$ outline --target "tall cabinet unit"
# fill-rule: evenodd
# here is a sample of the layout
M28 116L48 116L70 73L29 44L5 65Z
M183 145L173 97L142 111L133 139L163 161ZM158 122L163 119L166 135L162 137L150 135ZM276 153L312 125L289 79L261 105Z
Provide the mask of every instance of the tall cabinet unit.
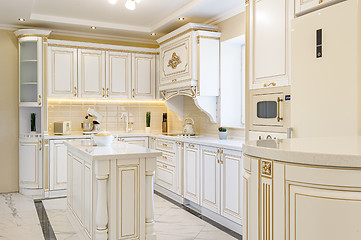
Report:
M258 89L263 88L285 86L289 85L290 65L290 20L292 17L293 2L285 0L262 0L258 1L250 1L248 9L249 11L249 19L248 23L249 35L248 47L249 51L249 83L250 89Z
M15 31L15 35L18 37L19 59L19 148L19 192L26 195L41 195L43 192L43 137L44 99L44 93L43 89L44 81L44 63L44 48L46 48L47 40L50 31L40 30L27 29Z

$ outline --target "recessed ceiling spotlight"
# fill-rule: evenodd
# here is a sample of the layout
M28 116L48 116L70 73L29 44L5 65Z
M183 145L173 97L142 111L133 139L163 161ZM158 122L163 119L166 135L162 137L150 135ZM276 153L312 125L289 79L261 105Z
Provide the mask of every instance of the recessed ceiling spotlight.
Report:
M97 28L94 26L92 26L91 29L94 30Z
M108 0L109 3L114 5L115 4L119 1L117 0Z
M23 18L19 18L18 21L23 22L26 20Z
M155 33L151 33L152 36L155 36L157 34Z
M186 19L183 17L179 17L178 20L180 21L184 21Z
M136 6L136 1L134 0L127 0L125 4L125 7L129 10L135 10Z

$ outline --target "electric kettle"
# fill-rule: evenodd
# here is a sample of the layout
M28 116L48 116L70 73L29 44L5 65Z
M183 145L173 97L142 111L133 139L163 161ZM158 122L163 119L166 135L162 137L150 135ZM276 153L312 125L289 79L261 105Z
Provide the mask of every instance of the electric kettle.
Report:
M194 124L194 120L191 118L186 118L184 121L184 126L183 133L186 135L194 136L195 134Z

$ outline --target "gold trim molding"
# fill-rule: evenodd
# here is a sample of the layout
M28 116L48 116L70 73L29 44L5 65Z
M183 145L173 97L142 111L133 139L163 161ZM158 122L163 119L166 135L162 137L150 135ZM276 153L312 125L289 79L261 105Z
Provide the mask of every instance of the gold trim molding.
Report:
M182 63L180 56L177 55L176 52L173 52L171 59L168 62L168 63L167 67L171 67L172 69L176 69L179 64Z

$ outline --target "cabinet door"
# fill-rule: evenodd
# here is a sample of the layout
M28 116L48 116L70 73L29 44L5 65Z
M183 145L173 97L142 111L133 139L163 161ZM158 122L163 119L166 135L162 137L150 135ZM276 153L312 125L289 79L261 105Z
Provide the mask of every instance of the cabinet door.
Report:
M80 97L85 98L100 98L105 97L105 51L78 49L78 73L79 85Z
M200 195L199 197L200 191L199 189L200 185L200 180L199 173L200 175L199 166L199 147L200 146L187 143L184 148L184 196L185 198L194 202L198 204L200 204Z
M116 52L110 52L112 51L106 53L106 94L108 98L130 98L131 94L131 57L130 53Z
M241 220L243 204L243 190L242 188L243 170L242 153L240 152L228 150L221 150L221 170L222 174L221 181L221 203L221 211L223 216L241 225Z
M151 54L133 54L132 61L132 98L141 99L155 99L155 55Z
M54 141L50 141L50 169L49 173L50 186L50 190L57 190L66 189L67 185L67 148L64 144L64 141L56 140L52 140Z
M262 88L270 86L281 86L288 85L289 53L289 28L288 5L286 0L264 0L260 1L256 1L252 4L253 8L254 17L251 21L251 30L252 34L250 46L252 51L251 56L254 58L251 65L250 87L254 89L258 88ZM264 20L266 16L267 21Z
M73 48L55 47L49 47L48 50L48 96L53 97L77 97L78 92L77 89L77 49Z
M160 87L164 87L171 88L171 85L178 84L188 80L192 79L192 42L191 38L193 34L189 33L161 46L160 61Z
M201 157L201 187L202 191L201 198L201 206L220 214L220 162L219 155L220 151L219 148L207 147L203 147Z
M19 143L19 184L21 188L41 188L42 170L41 165L41 161L40 161L42 154L41 140L35 139L20 140Z
M144 147L148 147L148 138L144 137L144 138L139 137L141 138L120 138L119 140L123 142L127 142L128 144L132 144Z

